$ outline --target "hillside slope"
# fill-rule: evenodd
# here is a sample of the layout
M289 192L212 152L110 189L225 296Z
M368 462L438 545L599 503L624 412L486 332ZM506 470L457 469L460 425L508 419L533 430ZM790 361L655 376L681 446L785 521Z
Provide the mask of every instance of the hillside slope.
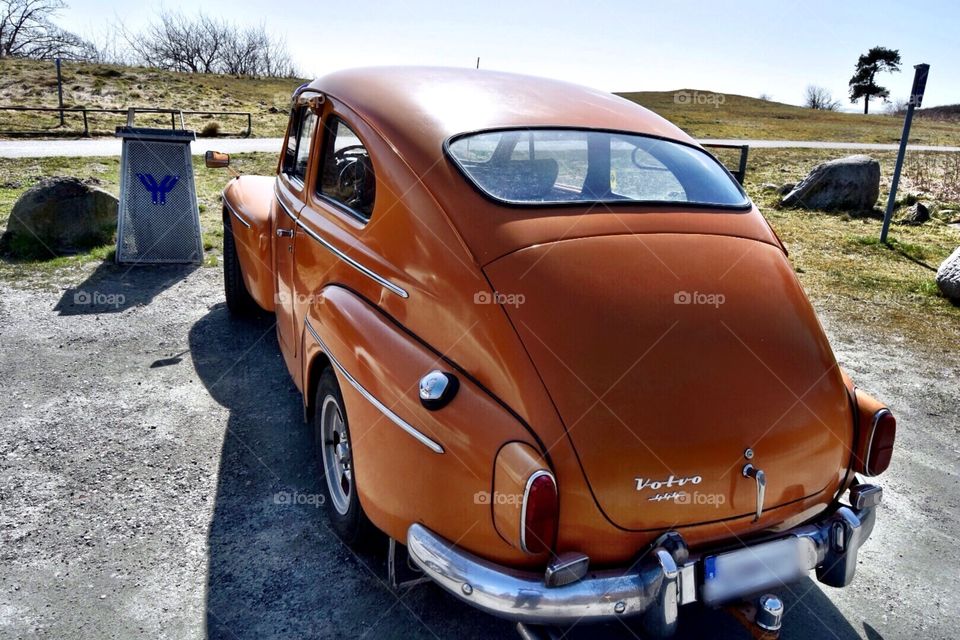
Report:
M791 105L731 94L723 94L688 89L668 92L628 92L621 95L650 109L670 120L696 138L730 138L784 140L811 140L880 143L899 143L903 122L903 116L880 114L865 115L856 113L817 111ZM911 143L956 146L960 143L960 122L920 117L915 120L911 130Z
M104 108L126 108L132 106L148 108L171 108L201 111L250 111L253 115L253 135L259 137L282 136L286 123L291 93L304 80L292 79L243 79L224 75L179 73L147 68L68 62L63 62L64 106L82 106ZM0 105L57 107L57 85L54 63L46 61L0 59ZM66 130L58 130L59 121L57 113L13 112L0 110L0 135L6 136L23 131L43 132L48 135L76 135L83 130L80 115L67 114ZM200 131L211 120L217 120L223 133L236 133L246 128L246 119L234 116L208 117L195 116L187 119L186 127ZM115 127L126 120L120 115L91 115L91 128L95 133L112 135ZM151 118L145 115L137 118L137 124L170 127L170 116Z
M145 68L67 62L63 65L65 105L108 108L153 107L219 111L250 111L253 115L253 136L274 137L283 135L291 93L303 80L294 79L244 79L221 75L178 73ZM663 92L633 92L620 94L659 113L695 137L897 143L902 127L902 117L896 116L814 111L790 105L741 96L694 90ZM57 106L55 66L50 61L0 59L0 106ZM83 129L79 115L68 115L67 126L60 130L57 113L26 113L0 110L0 136L8 137L27 130L49 136L76 135ZM960 122L919 117L910 138L916 143L960 146ZM196 117L188 118L186 126L199 131L211 120L218 121L222 133L237 133L246 127L245 119L236 117ZM115 127L124 121L121 115L91 115L91 127L97 134L112 135ZM169 127L169 115L153 119L146 116L136 122Z

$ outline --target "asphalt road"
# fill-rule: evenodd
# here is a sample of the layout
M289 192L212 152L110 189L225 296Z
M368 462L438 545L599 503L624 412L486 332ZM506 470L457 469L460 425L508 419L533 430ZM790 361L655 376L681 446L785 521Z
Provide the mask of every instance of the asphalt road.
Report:
M58 157L100 157L119 156L121 152L121 140L112 138L57 140L0 140L0 157L13 158ZM896 151L899 147L895 144L811 141L745 140L723 139L701 139L701 143L736 144L747 144L755 148L797 148ZM224 138L220 139L197 139L192 145L192 154L201 155L211 149L230 153L253 152L266 152L277 153L282 145L282 138L252 138L246 139ZM959 146L908 145L909 150L920 151L960 152Z
M271 320L235 321L225 311L218 269L126 268L90 265L65 284L0 282L0 589L0 638L231 638L515 638L511 625L474 611L429 584L397 595L386 586L385 550L357 556L338 542L314 504L285 497L318 495L320 486L297 394L280 359ZM893 467L878 480L886 492L874 535L862 550L855 585L839 591L807 579L780 592L787 606L783 639L957 638L960 615L960 405L960 363L953 343L935 358L908 351L896 340L878 340L868 318L856 326L838 324L822 313L840 361L862 386L889 402L901 421ZM748 638L726 613L692 605L683 609L679 638ZM568 638L640 638L638 625L615 623L600 627L576 626Z

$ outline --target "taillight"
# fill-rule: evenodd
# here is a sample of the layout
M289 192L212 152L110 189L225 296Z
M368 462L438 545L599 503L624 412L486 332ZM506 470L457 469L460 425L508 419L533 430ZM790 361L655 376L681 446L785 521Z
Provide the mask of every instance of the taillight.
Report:
M890 464L896 433L896 420L888 408L882 403L857 387L854 392L856 401L857 417L856 439L853 446L854 457L852 467L855 472L868 476L875 476L885 471Z
M896 428L896 420L890 411L886 409L881 409L874 414L865 460L864 473L869 476L875 476L885 471L890 464L895 440Z
M535 554L550 550L555 542L558 516L558 497L556 483L552 474L544 469L532 474L527 482L523 498L521 520L521 546L524 551Z

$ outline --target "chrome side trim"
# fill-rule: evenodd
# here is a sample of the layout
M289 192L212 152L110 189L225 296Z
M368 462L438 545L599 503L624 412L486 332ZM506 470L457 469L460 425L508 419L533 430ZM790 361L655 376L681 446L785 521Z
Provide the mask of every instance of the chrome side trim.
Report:
M525 553L530 553L526 543L526 518L527 506L530 490L534 481L541 476L548 476L553 483L555 491L557 491L557 486L555 478L551 472L543 469L541 469L531 474L526 483L523 495L521 511L520 526L520 534L521 548Z
M304 224L301 220L297 219L295 223L308 235L341 260L361 273L402 298L406 299L410 296L407 291L355 260L307 227Z
M364 388L343 366L333 355L307 319L304 325L323 350L325 354L337 369L360 394L396 425L434 452L442 455L444 451L442 446L421 432L401 418Z
M224 205L233 216L242 224L247 228L251 228L252 224L239 214L233 206L229 202L224 194L222 194L222 200Z

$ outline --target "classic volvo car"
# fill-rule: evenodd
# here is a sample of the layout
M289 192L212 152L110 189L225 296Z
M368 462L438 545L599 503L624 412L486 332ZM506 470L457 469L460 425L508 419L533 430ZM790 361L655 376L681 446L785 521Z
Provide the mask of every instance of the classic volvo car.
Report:
M691 137L657 115L625 99L567 83L477 70L386 68L338 72L297 89L276 176L238 176L224 189L224 270L227 306L237 315L260 309L275 313L279 349L302 396L324 476L329 520L342 539L357 545L380 531L434 582L467 604L512 620L528 635L535 626L639 615L650 633L670 635L684 604L723 605L815 573L821 582L838 588L851 584L860 548L873 528L882 489L859 480L883 472L890 462L896 426L889 409L860 389L841 371L779 239L732 175ZM769 594L761 599L755 623L777 629L783 604ZM209 166L227 166L229 157L210 153Z

